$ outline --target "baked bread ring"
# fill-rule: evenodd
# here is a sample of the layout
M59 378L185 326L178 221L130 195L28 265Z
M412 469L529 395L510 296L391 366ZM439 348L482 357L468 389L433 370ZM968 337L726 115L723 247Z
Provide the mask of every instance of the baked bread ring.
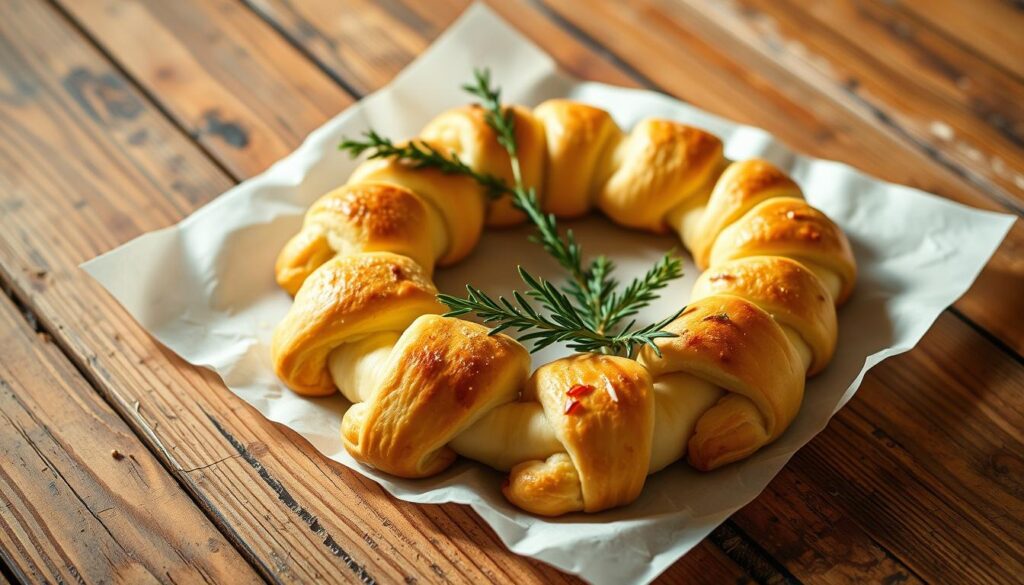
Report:
M301 231L283 248L276 267L278 281L296 300L274 334L272 356L278 376L297 393L319 397L339 389L354 404L343 417L342 436L347 450L358 461L403 478L438 474L461 455L510 473L503 492L514 505L540 515L598 511L630 503L641 493L645 477L680 459L703 471L744 459L779 437L793 421L802 402L806 377L824 369L837 349L836 307L849 299L856 279L856 264L846 235L825 215L806 202L796 182L765 160L728 161L717 136L673 121L647 119L625 135L604 110L566 100L550 100L532 111L512 105L525 183L536 188L545 210L561 217L579 216L596 206L618 225L659 233L674 229L704 272L696 281L690 304L665 330L676 334L640 351L637 360L587 353L557 360L529 375L529 355L519 342L470 322L443 316L430 278L435 266L457 262L472 250L485 225L512 225L523 218L507 198L489 203L474 181L392 159L363 162L344 187L329 193L311 207ZM458 156L475 170L511 180L510 161L477 105L442 113L417 138Z

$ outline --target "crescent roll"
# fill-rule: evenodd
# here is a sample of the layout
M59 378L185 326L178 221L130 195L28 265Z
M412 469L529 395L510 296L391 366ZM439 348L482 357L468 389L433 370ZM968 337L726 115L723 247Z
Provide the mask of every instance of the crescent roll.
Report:
M530 512L551 516L577 511L594 512L629 503L640 494L647 474L652 445L654 416L654 398L650 374L634 360L595 354L583 354L555 361L538 369L527 385L522 399L539 401L547 420L565 451L541 460L525 461L512 468L508 482L502 490L511 502Z
M692 303L666 330L678 336L656 340L661 357L648 346L642 350L639 359L656 381L669 374L685 373L704 380L726 392L715 404L701 415L688 442L688 462L697 469L709 470L748 456L780 435L796 415L803 397L805 371L799 355L773 317L752 302L730 295L715 295Z
M327 356L340 345L363 336L383 331L402 331L420 315L444 312L445 307L436 300L436 289L421 266L408 257L386 252L374 252L333 258L315 270L298 291L289 312L275 330L272 341L272 356L277 376L296 392L311 396L329 395L336 390L327 367Z
M474 104L453 109L438 116L424 127L420 134L420 138L448 152L454 152L464 162L477 171L499 177L509 185L513 185L513 175L510 157L485 119L486 112L482 106ZM545 146L544 127L528 109L518 106L511 106L523 182L526 187L537 189L538 197L543 200L543 178L545 158ZM526 216L514 207L510 198L506 195L490 203L486 222L488 226L502 227L522 223Z
M490 409L515 399L529 372L529 354L521 344L504 335L489 336L487 327L457 319L425 315L416 320L399 338L384 369L385 374L367 401L353 405L345 414L342 425L342 435L346 448L357 460L397 476L414 478L434 475L450 465L456 456L446 443Z
M645 119L616 146L607 169L607 175L597 195L599 208L620 225L661 233L667 232L666 215L670 210L699 193L719 166L722 159L723 146L718 138L702 130L667 120Z
M593 204L602 174L597 170L607 167L606 159L614 148L622 139L623 133L606 111L568 100L554 99L540 104L534 111L534 116L543 124L547 148L546 153L545 210L559 217L578 217L589 212Z

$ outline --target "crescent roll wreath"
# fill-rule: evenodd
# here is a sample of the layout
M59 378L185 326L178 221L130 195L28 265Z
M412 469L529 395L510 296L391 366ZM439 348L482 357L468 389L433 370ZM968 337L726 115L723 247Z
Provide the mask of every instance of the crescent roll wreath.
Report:
M274 333L272 352L277 375L296 392L308 396L329 395L338 389L354 404L344 415L341 432L346 449L360 462L396 476L418 478L440 473L461 455L510 473L502 492L512 503L529 512L552 516L576 511L595 512L630 503L639 496L647 476L684 457L694 469L710 470L747 457L780 436L795 418L803 398L805 377L821 371L832 358L837 338L836 306L849 298L857 270L846 236L829 218L806 202L794 180L765 160L725 160L721 140L703 130L667 120L647 119L625 134L604 110L567 100L550 100L533 109L503 105L486 72L479 72L468 89L481 102L442 113L413 140L397 144L373 132L340 146L352 155L370 154L345 185L325 195L309 209L302 228L281 251L276 266L277 280L295 302ZM688 306L659 322L640 327L629 319L681 271L679 260L668 254L642 276L623 286L611 276L615 266L602 256L586 265L571 231L559 234L555 217L578 217L596 207L621 226L661 233L675 230L702 270ZM535 239L567 270L566 284L559 287L519 269L527 290L495 300L470 284L465 298L440 295L430 280L434 268L457 262L472 251L485 226L508 226L529 220L538 228ZM534 350L560 341L579 352L530 372L529 353L520 342L533 342ZM457 318L474 313L486 326Z

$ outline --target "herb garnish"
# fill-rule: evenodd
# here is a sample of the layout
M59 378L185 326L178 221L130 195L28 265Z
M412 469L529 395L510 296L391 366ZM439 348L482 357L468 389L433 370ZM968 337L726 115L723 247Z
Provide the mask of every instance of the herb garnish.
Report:
M521 266L517 267L526 288L526 292L512 291L513 302L501 296L496 300L470 284L465 298L440 293L437 298L451 309L447 316L474 314L492 327L491 334L513 329L521 342L533 341L533 352L557 342L565 342L570 349L582 352L596 352L633 357L640 346L649 345L660 355L655 339L676 336L662 329L679 315L683 309L658 322L636 328L634 319L620 329L619 324L655 299L668 282L682 275L681 262L670 253L665 255L642 277L635 279L620 292L620 283L611 276L616 266L605 256L598 256L584 269L582 250L570 229L563 236L559 233L554 215L543 212L534 189L523 184L515 134L515 119L510 109L502 107L499 88L491 86L489 70L475 70L473 84L464 85L463 89L478 98L485 111L485 120L496 134L498 142L509 154L514 183L511 187L500 178L476 171L463 162L455 152L445 153L422 141L415 140L399 145L371 130L364 134L363 140L344 139L339 148L354 157L369 151L369 158L397 158L415 168L435 168L445 173L471 177L484 187L490 197L510 196L514 207L522 211L538 230L530 239L539 244L570 274L562 290L547 281L534 276ZM544 309L546 315L531 304L531 299Z

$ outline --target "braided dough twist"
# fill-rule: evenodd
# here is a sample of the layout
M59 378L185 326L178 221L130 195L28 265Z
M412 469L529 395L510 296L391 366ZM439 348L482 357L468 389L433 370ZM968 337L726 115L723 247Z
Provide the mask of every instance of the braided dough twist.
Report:
M346 185L321 197L308 211L301 231L283 248L275 268L279 284L296 297L290 311L275 331L272 350L278 377L299 394L318 396L340 390L354 404L343 417L342 436L347 450L359 461L400 477L424 477L443 471L459 454L511 473L502 491L518 507L542 515L598 511L629 503L639 496L646 476L683 457L696 469L709 470L746 457L782 435L800 409L806 377L824 369L836 348L836 307L850 297L857 270L843 231L804 200L800 188L779 169L764 160L727 161L720 139L702 130L667 120L647 119L625 135L605 110L566 100L550 100L532 111L512 105L525 183L536 188L546 210L560 217L576 217L596 207L619 225L655 232L676 231L702 270L687 308L667 329L678 336L657 340L661 356L647 346L635 360L581 353L543 366L530 377L528 352L517 341L471 322L444 317L430 278L435 265L454 264L473 250L485 225L508 226L524 220L507 198L489 202L473 180L390 160L371 160L359 166ZM447 111L426 126L419 139L456 154L473 168L511 180L510 160L476 105Z

